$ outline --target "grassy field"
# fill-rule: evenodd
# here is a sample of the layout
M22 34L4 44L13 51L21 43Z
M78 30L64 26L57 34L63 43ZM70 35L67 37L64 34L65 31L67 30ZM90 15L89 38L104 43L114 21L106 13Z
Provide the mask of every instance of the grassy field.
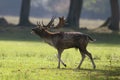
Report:
M67 65L66 69L65 67L61 65L61 69L57 69L57 60L56 56L57 52L54 48L42 42L42 40L38 37L34 35L30 34L31 28L27 27L28 28L11 26L9 27L4 27L4 29L1 25L0 30L0 80L120 80L120 33L104 32L101 33L99 29L92 31L90 31L82 30L82 32L90 34L92 37L97 39L97 41L88 45L88 49L92 54L97 67L96 67L95 71L92 67L90 60L86 57L86 58L82 65L80 70L75 69L78 65L81 58L80 52L74 49L68 49L63 52L62 57L62 58Z

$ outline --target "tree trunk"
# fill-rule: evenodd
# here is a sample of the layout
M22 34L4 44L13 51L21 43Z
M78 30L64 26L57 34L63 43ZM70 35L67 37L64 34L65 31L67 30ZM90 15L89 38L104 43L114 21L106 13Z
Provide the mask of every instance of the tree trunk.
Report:
M110 0L111 10L111 25L110 23L109 29L113 30L114 31L119 31L119 5L118 0Z
M106 27L110 26L111 22L111 17L106 18L108 19L99 27Z
M66 27L70 27L79 28L79 20L81 12L83 1L84 0L70 0L70 4L69 11L66 21L67 21L67 23Z
M21 10L20 15L20 17L19 24L17 25L22 26L26 26L30 25L29 18L30 8L30 4L31 0L22 0Z

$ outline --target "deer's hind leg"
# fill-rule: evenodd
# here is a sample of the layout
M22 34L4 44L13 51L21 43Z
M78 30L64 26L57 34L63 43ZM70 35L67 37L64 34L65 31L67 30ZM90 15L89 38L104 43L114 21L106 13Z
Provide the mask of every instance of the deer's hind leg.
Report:
M81 59L79 64L77 68L77 69L81 69L80 68L85 58L85 54L83 53L82 49L79 48L80 54L81 52L82 59Z
M82 48L81 50L79 47L79 50L82 56L82 58L77 68L78 69L79 69L83 62L85 58L85 55L87 55L90 59L92 63L94 70L96 67L96 66L92 57L91 53L90 53L85 49L87 48Z
M90 53L86 50L85 49L85 54L89 57L92 63L93 67L94 70L96 67L96 66L92 57L91 53Z

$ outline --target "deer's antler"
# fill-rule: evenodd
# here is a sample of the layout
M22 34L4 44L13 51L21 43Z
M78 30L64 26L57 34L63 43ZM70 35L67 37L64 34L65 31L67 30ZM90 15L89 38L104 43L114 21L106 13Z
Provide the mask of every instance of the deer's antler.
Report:
M44 27L45 26L42 20L42 26Z
M37 27L41 29L42 27L40 23L40 22L37 21Z
M54 28L58 29L59 28L63 27L66 23L66 21L64 17L64 16L60 17L59 18L59 22L58 23Z
M38 23L37 21L37 25L41 30L41 28L48 29L48 28L57 29L63 27L66 23L66 21L64 17L65 16L59 17L59 21L57 25L55 27L53 23L54 22L55 16L53 16L50 21L47 25L44 25L43 20L42 22L42 26L39 21Z
M51 26L51 24L52 26L55 18L55 16L53 16L49 23L45 26L48 28L52 27Z

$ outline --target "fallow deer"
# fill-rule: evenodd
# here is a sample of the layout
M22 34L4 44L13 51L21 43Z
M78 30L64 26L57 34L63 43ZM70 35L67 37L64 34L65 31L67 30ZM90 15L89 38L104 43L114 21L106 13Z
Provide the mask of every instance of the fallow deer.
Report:
M32 31L39 36L47 43L57 49L58 53L58 67L56 68L60 68L60 61L66 68L66 64L61 60L61 55L65 48L66 49L71 48L75 48L79 49L80 52L82 56L82 59L81 59L79 64L77 68L78 69L80 69L80 67L85 58L86 54L89 57L92 63L94 70L96 67L96 66L93 60L91 53L86 50L88 49L86 49L89 42L92 42L96 40L94 39L92 39L89 35L78 32L52 32L47 29L48 28L50 28L53 23L55 18L52 18L50 22L49 21L48 25L42 25L39 23L37 23L37 27L33 28ZM53 28L58 28L64 26L65 22L64 18L61 18L60 16L59 21L59 22L57 26Z

